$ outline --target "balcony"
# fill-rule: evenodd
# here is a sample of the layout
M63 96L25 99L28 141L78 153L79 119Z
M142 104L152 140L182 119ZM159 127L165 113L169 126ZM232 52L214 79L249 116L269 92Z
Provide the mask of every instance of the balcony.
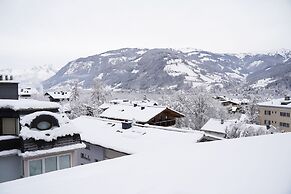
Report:
M1 135L0 138L0 151L12 150L13 149L18 149L20 150L21 145L20 140L17 136L5 135Z

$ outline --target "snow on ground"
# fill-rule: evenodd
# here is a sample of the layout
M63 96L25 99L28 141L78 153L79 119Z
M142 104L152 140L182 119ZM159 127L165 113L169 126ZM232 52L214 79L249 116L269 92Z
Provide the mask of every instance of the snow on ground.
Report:
M290 166L291 160L290 150L291 144L291 133L278 134L253 137L194 144L190 145L186 143L173 144L161 149L157 148L147 152L91 164L71 168L30 177L0 184L0 188L1 194L29 193L32 194L61 194L65 192L70 194L91 193L116 194L124 193L127 194L187 194L279 194L291 194L291 170Z
M170 75L176 77L174 76L185 75L196 77L197 77L197 73L196 73L191 69L190 69L189 65L187 65L180 59L172 59L168 61L167 60L167 64L164 68L164 71L168 73Z
M261 79L256 82L256 83L251 85L251 87L255 88L264 87L265 87L269 84L277 80L272 80L272 78L267 78L265 79Z
M114 121L110 120L91 117L82 116L73 120L73 123L81 133L81 139L87 142L104 147L113 149L122 152L130 154L138 153L142 152L146 150L153 150L160 147L166 147L172 144L178 144L186 142L190 144L195 143L203 137L204 133L202 132L196 132L188 130L184 130L172 127L163 127L148 125L135 125L130 128L125 130L123 129L120 121Z

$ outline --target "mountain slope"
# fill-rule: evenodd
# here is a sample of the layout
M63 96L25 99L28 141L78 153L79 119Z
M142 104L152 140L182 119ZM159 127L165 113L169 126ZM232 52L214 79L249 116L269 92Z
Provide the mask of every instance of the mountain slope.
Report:
M283 77L282 72L275 73L272 68L276 69L280 65L280 67L288 68L289 60L291 55L290 52L280 53L258 54L254 55L248 54L243 55L231 54L221 54L198 50L193 49L184 51L171 49L149 49L126 48L115 50L71 61L53 76L47 80L43 82L45 88L50 88L61 87L78 82L83 88L91 88L94 79L101 79L103 83L113 88L118 89L151 90L155 90L164 88L179 89L184 89L203 84L208 86L218 84L223 85L247 83L254 84L263 77L267 75L277 80ZM268 74L264 73L268 67L273 74Z

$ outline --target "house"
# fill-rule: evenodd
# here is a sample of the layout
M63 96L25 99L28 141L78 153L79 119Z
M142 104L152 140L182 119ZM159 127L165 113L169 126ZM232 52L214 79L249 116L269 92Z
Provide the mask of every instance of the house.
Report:
M46 96L47 96L51 102L56 102L69 101L71 96L71 92L59 91L55 91L53 92L47 92L43 95Z
M72 121L80 132L82 141L86 144L86 148L79 150L79 164L85 164L132 154L135 154L147 151L152 151L164 147L181 143L182 142L191 144L201 140L204 136L204 133L191 130L186 130L170 127L164 127L148 125L133 124L129 122L123 122L115 120L111 120L85 116L78 117Z
M177 117L178 118L184 117L184 115L174 110L167 107L154 105L152 106L145 106L144 104L132 103L122 103L118 104L105 104L101 105L102 109L106 110L102 113L100 115L101 118L111 119L115 120L124 121L134 121L139 124L146 124L162 126L170 126L175 125Z
M157 148L148 152L141 153L112 160L76 167L62 171L58 171L24 179L9 182L4 184L0 184L0 189L1 193L6 194L27 193L32 194L60 194L67 193L71 194L90 193L117 194L121 193L132 194L176 194L180 193L197 194L289 194L291 190L291 168L289 168L291 161L290 149L291 145L291 133L276 134L204 143L192 143L192 144L180 142L175 144L170 144L161 149Z
M291 132L291 116L290 118L291 110L291 101L290 96L286 96L285 98L275 99L266 102L258 103L259 115L259 123L262 125L272 125L282 130L282 131Z
M59 113L59 104L51 102L33 100L31 99L18 99L18 83L11 80L0 81L0 173L0 182L8 181L20 178L39 174L70 167L77 165L76 160L76 150L85 147L81 142L79 133L74 127L66 116Z
M201 131L205 132L205 133L210 135L214 137L221 138L225 138L226 136L226 130L229 126L235 122L235 120L230 120L218 119L210 118L201 129Z
M28 99L29 99L33 96L31 95L37 94L37 93L36 89L34 89L30 87L25 87L27 88L21 88L19 92L19 98Z

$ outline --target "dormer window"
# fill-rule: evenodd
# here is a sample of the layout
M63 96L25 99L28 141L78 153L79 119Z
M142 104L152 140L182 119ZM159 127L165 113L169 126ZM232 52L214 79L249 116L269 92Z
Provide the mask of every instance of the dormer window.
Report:
M47 130L51 128L52 126L52 124L50 122L46 121L42 121L38 123L36 127L38 128L36 129L43 130Z
M59 123L57 119L54 116L43 114L38 116L31 122L30 127L31 128L35 128L42 131L43 130L48 130L54 127L59 127Z

